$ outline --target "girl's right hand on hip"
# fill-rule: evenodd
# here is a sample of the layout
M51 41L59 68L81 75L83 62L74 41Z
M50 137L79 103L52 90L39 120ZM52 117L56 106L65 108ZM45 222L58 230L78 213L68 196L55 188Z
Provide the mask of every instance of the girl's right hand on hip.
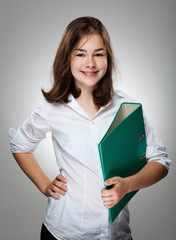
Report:
M46 188L45 194L48 198L50 196L56 199L60 199L60 195L65 195L68 189L66 185L65 184L67 183L67 179L63 176L60 174L51 182L49 182Z

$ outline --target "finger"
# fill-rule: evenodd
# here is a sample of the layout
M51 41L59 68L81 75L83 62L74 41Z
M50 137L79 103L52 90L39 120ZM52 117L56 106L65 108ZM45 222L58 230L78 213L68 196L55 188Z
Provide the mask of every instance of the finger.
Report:
M115 184L118 184L116 183L120 182L120 177L112 177L114 178L110 178L105 181L105 184L108 186Z
M64 184L56 179L53 181L53 185L62 190L66 192L68 189L68 187Z
M107 202L103 202L104 206L107 208L111 208L115 205L113 201L105 201Z
M64 195L66 194L66 191L61 189L61 188L58 187L54 185L51 185L50 190L54 192L59 194Z
M112 192L111 189L107 189L103 188L101 191L101 196L104 197L108 197L112 196Z
M110 202L114 200L113 196L102 196L103 203L104 202Z
M60 199L60 196L54 192L50 189L48 189L49 196L50 196L58 200Z
M60 174L55 178L58 180L64 182L62 183L67 183L67 179L62 175Z
M109 209L115 206L115 204L113 203L111 204L104 204L105 207Z

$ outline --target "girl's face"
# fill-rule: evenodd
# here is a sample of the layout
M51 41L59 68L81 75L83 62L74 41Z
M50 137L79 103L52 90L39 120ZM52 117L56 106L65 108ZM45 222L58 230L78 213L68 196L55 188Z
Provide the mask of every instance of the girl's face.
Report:
M96 85L102 78L105 74L107 70L107 53L101 37L99 34L94 34L87 36L83 37L80 41L76 46L71 55L71 71L74 78L75 83L76 87L82 89L80 90L87 89L94 91L93 90Z

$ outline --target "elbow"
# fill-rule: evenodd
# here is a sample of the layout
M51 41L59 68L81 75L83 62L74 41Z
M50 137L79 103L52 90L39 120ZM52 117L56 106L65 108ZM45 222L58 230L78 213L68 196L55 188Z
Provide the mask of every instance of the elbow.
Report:
M160 174L160 179L161 179L165 178L168 174L168 169L163 165L159 163L158 163L160 166L160 172L159 170Z
M167 168L163 166L164 170L163 168L163 178L167 176L169 171L168 170Z
M158 162L152 161L151 162L147 163L151 165L153 170L154 170L154 174L156 178L156 182L159 181L164 178L168 175L168 170L166 166Z

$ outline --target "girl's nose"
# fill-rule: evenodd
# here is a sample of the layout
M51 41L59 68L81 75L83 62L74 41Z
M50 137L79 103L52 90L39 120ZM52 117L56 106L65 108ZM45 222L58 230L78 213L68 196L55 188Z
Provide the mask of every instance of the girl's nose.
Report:
M89 68L95 68L95 62L93 58L94 57L88 57L86 60L86 67Z

